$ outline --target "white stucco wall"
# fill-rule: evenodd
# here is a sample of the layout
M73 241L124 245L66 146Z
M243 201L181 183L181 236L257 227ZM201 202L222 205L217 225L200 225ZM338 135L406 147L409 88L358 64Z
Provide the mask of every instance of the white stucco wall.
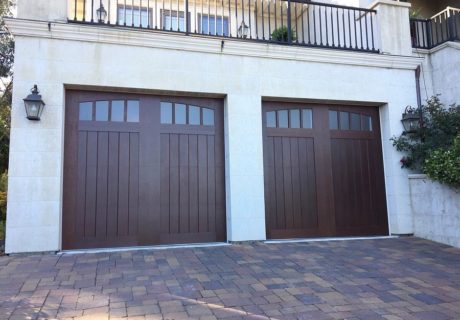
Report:
M411 194L411 205L413 210L414 228L414 234L417 236L446 244L460 248L460 192L441 184L428 179L425 175L412 175L409 177Z
M414 56L423 57L422 69L423 73L420 80L421 86L421 90L422 102L434 95L438 95L443 103L447 105L455 104L460 104L460 43L454 42L448 42L430 50L414 49Z
M141 89L147 92L177 92L225 95L225 146L226 168L227 235L229 241L265 240L265 222L262 135L262 99L276 98L333 103L380 105L380 111L390 233L405 234L413 232L407 173L400 169L400 154L393 148L389 139L403 130L400 120L405 105L416 105L414 70L421 60L415 57L364 53L273 45L231 40L217 39L104 27L42 22L30 20L8 20L8 26L16 37L15 84L13 97L6 252L56 251L61 249L61 225L64 115L65 86L88 86L113 90ZM34 84L38 84L46 104L41 122L31 122L26 119L22 100ZM380 30L398 30L396 23L391 22L391 26L382 26ZM393 10L382 10L383 21L388 21L384 14L394 14ZM401 51L401 46L389 46L384 52L395 49ZM406 37L405 29L401 27L401 37ZM390 4L383 0L385 8ZM407 7L397 7L404 11Z

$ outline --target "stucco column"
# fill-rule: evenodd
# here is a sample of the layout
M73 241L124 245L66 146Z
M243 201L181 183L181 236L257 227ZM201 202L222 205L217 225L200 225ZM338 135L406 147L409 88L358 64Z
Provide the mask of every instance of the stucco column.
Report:
M379 22L378 37L382 53L395 55L412 56L412 49L410 33L409 10L412 4L390 0L377 0L370 5L370 9L377 10L377 17Z
M17 0L17 18L22 19L40 20L53 22L54 21L67 21L68 9L68 0L36 0L32 1L28 0Z
M261 97L257 95L243 94L228 94L225 105L225 147L226 169L226 192L227 214L227 236L229 241L263 240L266 238L265 227L263 160L262 116Z

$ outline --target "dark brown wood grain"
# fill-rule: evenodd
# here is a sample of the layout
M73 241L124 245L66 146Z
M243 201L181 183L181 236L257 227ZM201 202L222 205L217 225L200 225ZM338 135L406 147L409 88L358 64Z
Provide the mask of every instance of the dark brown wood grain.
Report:
M388 234L386 203L378 109L374 107L352 107L344 106L273 102L264 102L263 108L265 202L267 239L283 238L337 236L381 235ZM310 108L313 113L313 129L284 128L267 128L265 114L269 111L300 109ZM329 130L329 110L352 112L372 117L373 131Z
M147 245L191 242L226 241L223 124L223 100L148 95L76 91L68 90L66 94L66 121L64 167L63 233L63 249ZM138 100L140 107L140 122L79 121L79 104L83 102L110 101L115 100ZM176 102L213 109L215 113L215 126L160 124L160 101Z

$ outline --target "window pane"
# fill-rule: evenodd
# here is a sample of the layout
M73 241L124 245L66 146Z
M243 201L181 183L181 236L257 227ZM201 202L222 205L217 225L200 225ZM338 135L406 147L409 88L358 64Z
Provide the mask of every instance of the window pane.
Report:
M351 116L351 129L354 130L361 130L361 119L359 114L356 114L352 113Z
M348 130L350 129L349 124L349 113L347 112L340 112L340 129L343 130Z
M302 128L310 129L313 127L312 124L312 110L310 109L303 109L302 112Z
M162 12L163 18L163 28L167 30L180 31L184 32L185 31L185 23L184 12L179 10L179 14L175 9L171 13L169 10L165 10Z
M139 101L135 100L128 100L127 105L127 121L130 122L139 122Z
M207 125L212 126L214 125L214 110L206 108L203 108L203 125Z
M276 128L276 115L275 111L271 111L266 113L267 127L274 128Z
M174 123L177 124L186 124L186 105L184 104L175 104L175 119Z
M331 109L329 112L329 129L334 130L338 130L338 116L337 111L332 111Z
M172 103L166 102L160 102L161 110L160 120L162 124L171 124L173 123L172 118Z
M286 110L281 110L279 111L278 112L278 127L281 128L288 128L288 111Z
M86 121L90 121L92 120L93 110L93 106L92 102L87 102L83 103L80 103L79 108L79 120Z
M123 122L124 120L124 101L122 100L120 101L112 101L111 112L111 121L116 122Z
M200 108L195 106L189 106L189 115L188 113L189 119L189 124L192 125L200 125Z
M290 110L290 128L300 128L300 110L294 109L296 110Z
M363 130L366 131L372 131L372 118L369 116L362 115L363 123Z
M97 101L96 104L96 121L108 121L108 109L109 105L108 101Z

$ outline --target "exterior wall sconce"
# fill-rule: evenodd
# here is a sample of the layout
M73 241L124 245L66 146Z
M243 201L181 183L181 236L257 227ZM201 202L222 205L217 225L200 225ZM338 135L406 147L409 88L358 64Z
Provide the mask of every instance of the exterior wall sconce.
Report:
M413 133L420 129L422 125L422 111L420 107L416 109L410 106L407 106L404 113L403 113L401 121L403 125L406 134L407 133Z
M107 16L107 12L102 3L101 1L100 7L96 10L96 14L98 21L98 23L105 23Z
M244 19L238 29L238 36L241 38L247 38L249 33L249 27L245 24Z
M39 93L37 85L33 85L35 86L31 89L31 94L29 94L24 100L25 108L27 116L27 119L36 121L40 120L42 112L44 108L45 104L41 96Z

